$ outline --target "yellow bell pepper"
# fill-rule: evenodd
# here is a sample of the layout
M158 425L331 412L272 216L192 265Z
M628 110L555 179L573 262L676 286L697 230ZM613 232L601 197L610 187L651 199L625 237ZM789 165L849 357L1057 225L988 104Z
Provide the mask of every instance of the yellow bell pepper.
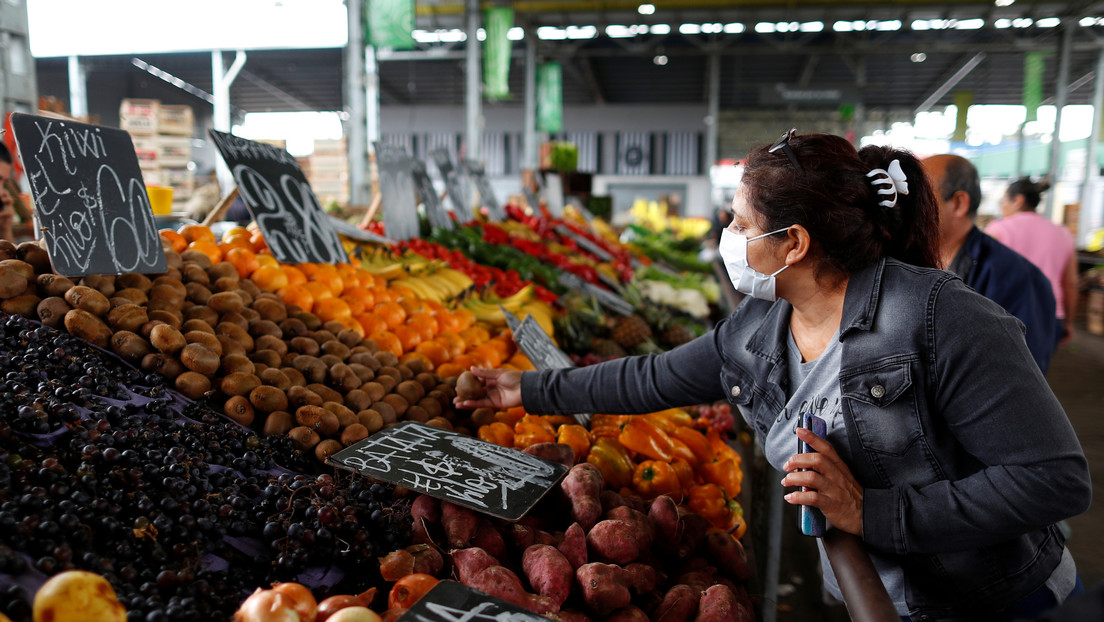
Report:
M652 498L660 495L667 494L679 500L682 495L682 487L679 481L678 476L671 464L667 462L656 460L647 460L637 465L633 475L633 484L638 493L647 498Z
M623 446L615 439L607 437L599 437L593 443L587 456L587 462L597 467L601 471L607 487L615 490L632 485L633 471L633 464Z

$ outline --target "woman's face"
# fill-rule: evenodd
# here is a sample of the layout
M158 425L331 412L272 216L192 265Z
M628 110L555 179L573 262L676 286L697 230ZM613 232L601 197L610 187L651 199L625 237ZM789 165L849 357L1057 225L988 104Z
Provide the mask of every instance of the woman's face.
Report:
M1022 209L1024 201L1023 195L1017 195L1013 197L1006 193L1000 198L999 206L1002 216L1006 217L1016 213Z
M750 239L768 232L759 224L761 216L751 205L748 200L746 190L741 185L735 194L732 204L732 222L728 225L727 229L736 234L745 236ZM772 252L775 247L772 238L779 239L785 236L780 235L770 236L756 240L751 240L747 246L747 256L748 264L760 272L772 273L782 266L783 262L774 257Z

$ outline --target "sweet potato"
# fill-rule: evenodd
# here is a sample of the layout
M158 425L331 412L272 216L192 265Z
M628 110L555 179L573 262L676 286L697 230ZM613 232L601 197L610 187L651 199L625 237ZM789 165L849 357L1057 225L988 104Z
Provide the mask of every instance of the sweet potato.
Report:
M708 521L703 517L691 511L680 506L679 511L682 532L676 554L679 559L688 559L696 553L704 541L707 532L710 527Z
M436 524L431 524L423 518L413 518L411 541L417 544L425 544L438 546L440 538L433 534L440 530Z
M468 584L476 574L489 567L499 565L499 561L481 548L472 548L453 550L451 555L457 578L461 583Z
M445 533L446 541L451 548L464 548L468 546L478 530L480 516L470 509L443 500L441 504L442 516L442 523Z
M626 506L644 512L647 510L646 503L643 498L633 495L622 495L612 490L605 489L600 492L600 499L602 503L604 513L608 512L616 507Z
M485 568L475 575L468 584L472 588L514 604L541 615L558 611L558 606L548 597L531 594L525 591L519 578L510 570L501 566L496 565Z
M537 443L524 448L522 452L571 468L575 463L575 453L571 446L563 443L545 442L547 443Z
M588 562L586 536L581 526L577 523L573 523L565 532L564 537L558 546L559 550L571 564L573 569L577 569Z
M602 513L600 494L603 487L601 472L597 467L588 463L581 463L572 467L561 483L561 488L571 503L571 517L586 530L590 529L596 524Z
M439 500L429 495L418 495L413 502L411 508L411 516L416 519L420 517L425 519L430 522L436 523L441 521L441 505Z
M655 531L652 520L644 513L627 506L622 506L611 509L606 515L607 519L623 520L634 526L637 530L638 543L642 552L651 550L654 539Z
M480 517L478 527L475 535L471 542L471 546L481 548L497 559L505 559L507 554L507 549L505 541L501 534L490 521L483 517Z
M716 568L709 567L704 569L687 572L679 576L675 581L678 584L684 584L690 586L694 593L700 594L716 583L715 578L715 574Z
M562 610L546 617L556 622L591 622L591 618L584 613L572 610Z
M656 622L691 622L696 614L698 609L699 594L690 587L684 584L678 584L668 590L662 602L653 613L652 619Z
M596 616L602 617L631 603L631 594L628 587L629 578L626 571L619 566L601 563L587 563L576 570L576 582L580 589L585 604L588 610Z
M736 597L730 589L723 585L715 585L707 589L701 596L698 605L698 613L694 622L754 622L754 614L745 602Z
M650 502L647 513L652 522L656 539L660 549L669 552L673 552L682 538L682 529L677 504L670 496L660 495Z
M552 546L544 544L535 544L524 550L522 558L522 568L533 590L538 594L549 597L559 608L570 595L574 580L574 569L566 558L559 550Z
M630 563L624 567L630 578L629 586L631 591L637 595L644 594L655 589L657 582L657 572L654 567L643 563Z
M750 570L745 550L740 542L723 530L715 529L709 529L706 534L705 543L705 550L708 558L719 568L722 573L739 582L746 581L750 576Z
M605 622L650 622L650 619L646 613L638 607L631 605L614 611L611 615L605 618Z
M516 523L510 529L509 536L518 550L523 551L530 546L537 544L555 545L557 543L554 536L538 528Z
M620 520L605 520L596 524L587 535L587 542L589 551L598 557L615 564L627 564L637 559L647 549L642 549L640 543L640 536L636 527L630 523Z
M434 545L423 544L417 544L406 547L405 550L413 555L414 559L413 568L413 573L419 573L437 576L442 570L444 566L444 560L441 554Z

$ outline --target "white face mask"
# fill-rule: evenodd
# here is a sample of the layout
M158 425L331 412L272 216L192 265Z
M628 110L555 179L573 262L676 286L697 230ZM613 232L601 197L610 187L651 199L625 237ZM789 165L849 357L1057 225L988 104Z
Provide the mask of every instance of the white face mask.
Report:
M751 241L779 233L787 231L788 227L751 238L735 233L728 229L723 229L718 249L732 283L737 291L756 298L772 302L778 299L775 292L776 281L775 276L789 266L784 266L772 274L768 275L759 272L750 267L747 260L747 244Z

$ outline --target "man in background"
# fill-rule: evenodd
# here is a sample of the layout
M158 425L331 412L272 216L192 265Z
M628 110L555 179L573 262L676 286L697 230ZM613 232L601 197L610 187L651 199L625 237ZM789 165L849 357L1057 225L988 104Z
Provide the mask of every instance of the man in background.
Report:
M10 181L12 177L13 161L10 150L0 141L0 239L14 242L13 226L15 213L14 204L16 197L12 194Z
M944 153L927 158L922 162L930 178L939 203L940 247L943 268L955 274L976 291L997 303L1025 324L1027 344L1040 369L1045 373L1057 343L1056 305L1049 281L1043 273L1028 260L978 229L974 223L981 200L980 182L977 170L966 158Z

